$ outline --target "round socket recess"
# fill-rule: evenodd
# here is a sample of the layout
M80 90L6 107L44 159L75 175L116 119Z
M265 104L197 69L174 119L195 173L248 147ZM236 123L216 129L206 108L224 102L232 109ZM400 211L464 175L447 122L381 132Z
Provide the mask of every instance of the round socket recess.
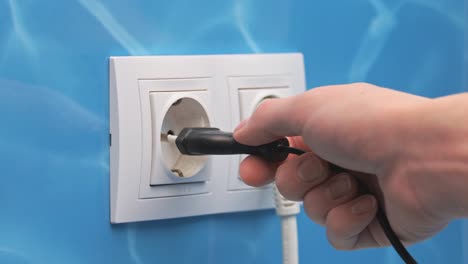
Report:
M204 108L196 99L185 97L177 100L170 106L163 119L161 130L161 139L167 138L167 135L178 135L181 130L186 127L206 127L210 126L209 118ZM161 148L162 160L167 169L175 176L186 178L196 175L205 165L208 159L208 156L190 156L181 154L175 144L166 140L161 140Z

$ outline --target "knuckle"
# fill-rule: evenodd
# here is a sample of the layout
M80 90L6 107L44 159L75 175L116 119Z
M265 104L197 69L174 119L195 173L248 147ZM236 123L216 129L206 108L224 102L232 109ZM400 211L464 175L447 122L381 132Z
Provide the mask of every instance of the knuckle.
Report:
M309 184L317 185L324 181L328 176L328 166L313 153L307 153L299 157L300 161L298 162L296 170L298 174L298 178L301 182L305 182Z
M334 175L327 182L327 183L321 186L323 192L327 192L327 189L329 189L331 185L336 184L337 181L343 181L347 182L349 187L347 187L347 190L343 193L341 197L335 198L334 203L335 206L338 206L344 203L349 201L353 198L355 198L358 193L358 184L356 178L350 174L345 172Z
M280 192L284 192L285 191L284 188L287 183L285 180L286 177L283 177L283 175L288 175L287 170L288 172L287 163L289 162L286 162L282 164L277 168L275 178L277 186L280 191ZM281 194L285 195L283 193Z
M349 236L349 233L348 226L344 224L339 224L344 222L340 221L336 221L338 218L337 210L341 209L339 208L335 208L329 211L327 218L327 222L326 224L328 229L333 235L333 237L343 238Z
M289 196L284 184L280 177L276 176L275 178L275 182L278 190L281 194L282 195L286 198L289 199Z
M293 191L292 192L292 188L286 184L281 180L282 179L277 177L276 180L276 184L279 192L287 199L293 201L297 201L301 200L301 197L297 197L299 196Z
M340 250L351 250L353 246L352 244L348 243L347 244L346 238L350 237L349 236L349 231L345 229L347 228L342 227L345 225L336 225L332 222L327 220L326 224L327 230L327 239L329 242L335 249Z
M297 175L297 171L296 167L298 162L291 160L284 163L277 169L275 178L278 189L282 195L286 198L290 200L297 201L302 201L309 190L314 187L309 184L305 184Z
M316 193L312 190L307 193L304 198L304 210L307 216L313 221L321 225L325 225L326 216L326 212L323 212L320 208L316 201L319 200Z
M374 88L375 86L375 85L365 82L355 82L357 83L352 83L352 86L356 87L354 88L365 89Z
M338 250L350 250L349 246L346 245L346 243L339 243L341 242L340 240L335 238L334 235L331 234L327 228L327 239L331 246Z

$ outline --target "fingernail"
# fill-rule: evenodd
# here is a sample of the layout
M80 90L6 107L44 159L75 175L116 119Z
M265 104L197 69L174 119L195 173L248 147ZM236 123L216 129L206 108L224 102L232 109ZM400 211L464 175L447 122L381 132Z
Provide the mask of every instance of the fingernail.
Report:
M343 197L349 192L351 188L350 177L348 174L339 174L332 179L327 188L328 192L329 195L331 199L335 200L339 199Z
M299 162L297 169L298 177L304 181L305 182L316 182L321 181L319 180L326 177L326 176L325 172L322 166L318 161L317 158L309 156L305 156L303 160Z
M234 130L235 133L237 131L244 127L247 123L248 119L246 119L244 120L238 124L238 125Z
M364 196L360 198L359 198L352 207L351 210L354 215L360 215L365 214L370 212L375 208L376 204L376 200L371 196Z

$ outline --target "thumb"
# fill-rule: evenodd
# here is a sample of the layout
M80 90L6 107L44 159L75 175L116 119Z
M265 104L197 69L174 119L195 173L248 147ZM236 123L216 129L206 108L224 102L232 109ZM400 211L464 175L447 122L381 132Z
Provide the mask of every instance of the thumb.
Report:
M427 101L419 97L367 84L349 84L320 87L295 96L279 99L270 99L263 102L248 120L243 122L234 133L234 138L241 143L249 145L259 145L268 143L283 137L302 136L305 143L321 158L344 168L374 174L381 164L393 156L397 145L401 142L397 136L405 132L405 124L411 124L412 119L411 115L401 116L401 113L409 113L409 109L414 109L414 105Z

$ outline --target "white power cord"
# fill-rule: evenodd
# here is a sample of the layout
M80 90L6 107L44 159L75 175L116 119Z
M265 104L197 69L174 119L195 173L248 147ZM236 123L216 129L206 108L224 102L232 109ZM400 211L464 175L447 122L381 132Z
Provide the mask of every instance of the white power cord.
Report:
M282 240L283 264L299 264L298 249L298 244L297 223L296 216L300 211L300 207L298 202L290 201L284 198L280 193L274 184L273 189L276 213L280 217L282 233Z

